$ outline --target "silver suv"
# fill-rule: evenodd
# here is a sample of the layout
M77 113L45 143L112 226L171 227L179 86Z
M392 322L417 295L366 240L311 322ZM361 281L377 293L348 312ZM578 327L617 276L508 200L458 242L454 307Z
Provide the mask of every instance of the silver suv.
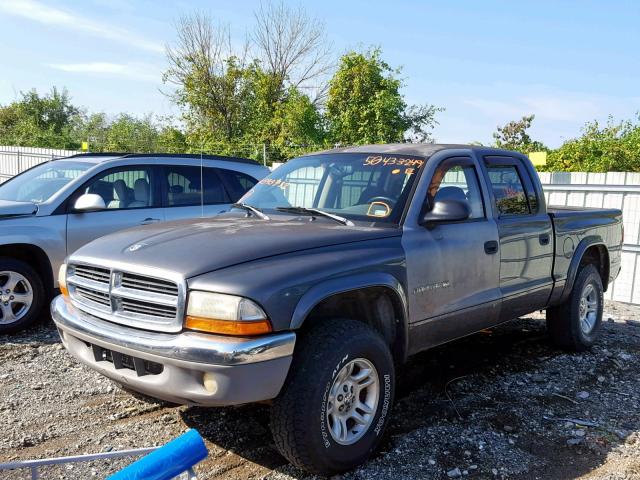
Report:
M248 190L269 173L268 169L249 159L211 156L169 154L82 154L41 164L0 185L0 334L17 332L34 322L58 285L54 274L66 256L90 241L117 230L171 220L215 215L226 210Z

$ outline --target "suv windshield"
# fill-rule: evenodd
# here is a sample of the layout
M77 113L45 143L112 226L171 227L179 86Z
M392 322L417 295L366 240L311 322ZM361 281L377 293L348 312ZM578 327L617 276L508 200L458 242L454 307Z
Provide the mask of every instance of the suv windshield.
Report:
M275 210L279 208L293 207L314 208L354 220L393 222L398 222L415 178L425 163L424 159L399 155L392 155L343 153L313 155L294 159L279 167L250 190L240 201L262 210Z
M0 185L0 200L19 201L41 203L47 200L71 181L81 175L95 164L91 164L93 163L58 160L39 165L23 173Z

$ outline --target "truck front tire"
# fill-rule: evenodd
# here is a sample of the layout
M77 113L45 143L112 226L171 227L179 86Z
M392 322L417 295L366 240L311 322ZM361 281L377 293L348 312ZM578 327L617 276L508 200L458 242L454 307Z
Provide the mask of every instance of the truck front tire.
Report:
M10 334L23 330L38 320L43 308L45 301L44 287L39 276L32 267L22 261L6 257L0 257L0 334Z
M547 326L552 341L557 345L565 349L576 351L583 351L591 347L597 339L601 328L603 309L603 289L601 277L597 269L593 264L581 266L570 294L563 304L547 309Z
M301 335L286 383L273 405L271 415L271 427L276 445L281 453L294 465L314 474L329 475L352 469L366 460L378 446L389 418L394 396L395 384L394 364L389 348L380 335L364 323L346 319L330 319L315 325Z

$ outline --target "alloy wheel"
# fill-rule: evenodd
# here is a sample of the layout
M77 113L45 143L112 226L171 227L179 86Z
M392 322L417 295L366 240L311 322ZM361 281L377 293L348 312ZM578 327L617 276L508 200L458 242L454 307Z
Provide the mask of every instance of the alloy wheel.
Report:
M31 284L24 275L14 271L0 271L0 323L5 324L10 324L18 321L24 317L30 310L33 303L33 290Z

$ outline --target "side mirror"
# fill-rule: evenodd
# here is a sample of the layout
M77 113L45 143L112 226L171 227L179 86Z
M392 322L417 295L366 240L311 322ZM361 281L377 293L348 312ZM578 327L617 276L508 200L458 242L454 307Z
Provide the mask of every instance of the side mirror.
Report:
M448 199L436 201L432 209L423 216L421 224L425 224L441 222L449 222L460 221L468 219L471 214L471 210L468 202L459 200Z
M100 195L94 194L82 194L76 201L74 205L74 210L78 212L89 212L107 209L105 203L103 199Z

